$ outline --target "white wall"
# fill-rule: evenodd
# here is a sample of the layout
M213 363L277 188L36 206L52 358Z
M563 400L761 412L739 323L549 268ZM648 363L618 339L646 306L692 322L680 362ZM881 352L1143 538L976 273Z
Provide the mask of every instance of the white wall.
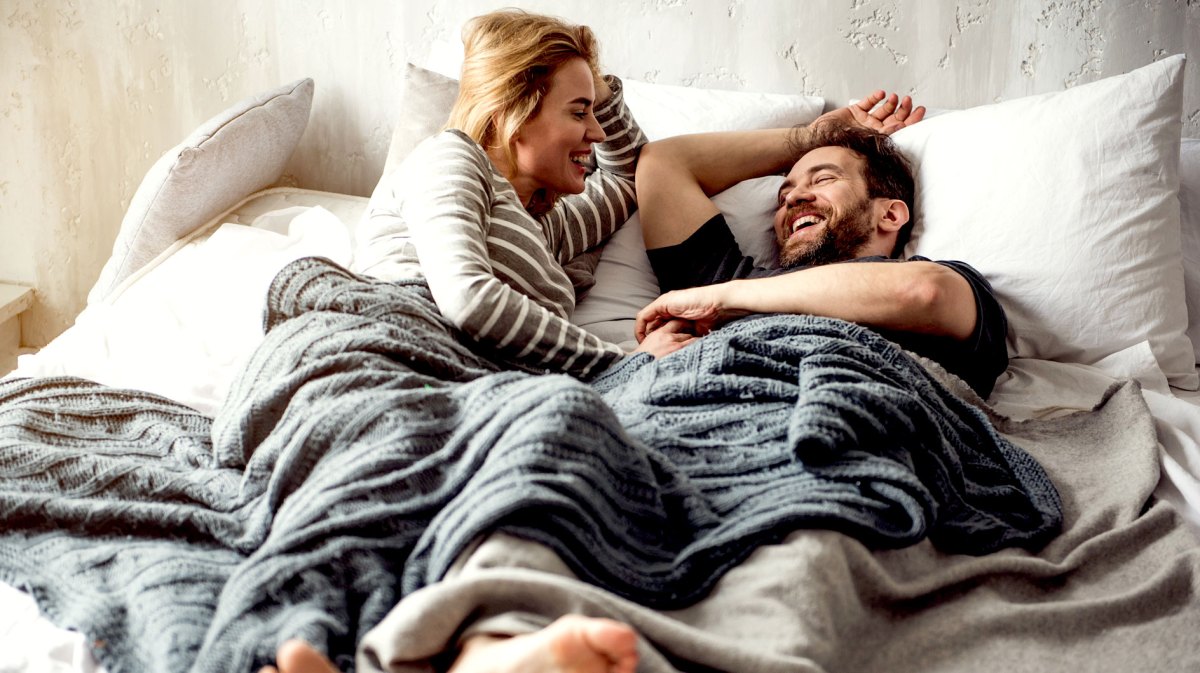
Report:
M308 188L369 194L382 168L395 105L395 86L406 60L425 63L434 44L456 42L462 20L493 7L516 5L591 25L600 36L608 69L625 77L702 87L816 94L838 105L880 86L908 94L934 107L964 107L1062 88L1129 71L1171 53L1200 53L1200 4L1182 0L649 0L402 0L319 1L315 0L107 0L0 0L0 279L36 285L39 300L23 322L23 344L40 346L70 325L107 256L125 208L147 168L194 127L242 97L299 77L312 76L318 85L313 115L301 146L289 165L289 181ZM1200 138L1200 63L1193 63L1185 87L1184 135Z

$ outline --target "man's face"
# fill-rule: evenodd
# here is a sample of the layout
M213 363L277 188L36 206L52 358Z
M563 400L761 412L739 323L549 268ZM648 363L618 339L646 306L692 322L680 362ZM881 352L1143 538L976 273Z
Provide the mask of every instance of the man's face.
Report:
M779 246L779 264L785 268L825 264L855 258L876 234L873 199L869 198L863 171L865 159L847 148L830 146L816 149L803 156L792 168L779 189L779 206L774 219L774 226Z

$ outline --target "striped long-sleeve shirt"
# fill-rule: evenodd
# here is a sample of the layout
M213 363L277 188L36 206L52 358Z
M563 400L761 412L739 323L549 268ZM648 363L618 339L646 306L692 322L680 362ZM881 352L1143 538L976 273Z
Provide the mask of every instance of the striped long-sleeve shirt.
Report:
M623 350L568 322L575 305L575 291L562 266L583 252L607 239L635 210L634 175L638 153L646 140L624 104L620 80L609 76L612 97L594 112L607 138L593 147L597 168L587 178L583 194L562 196L550 211L535 219L525 210L513 186L498 171L484 150L464 133L451 129L421 143L388 179L389 202L374 206L360 227L354 270L385 280L424 277L441 312L460 329L507 358L530 368L564 372L584 378L599 372L623 355Z

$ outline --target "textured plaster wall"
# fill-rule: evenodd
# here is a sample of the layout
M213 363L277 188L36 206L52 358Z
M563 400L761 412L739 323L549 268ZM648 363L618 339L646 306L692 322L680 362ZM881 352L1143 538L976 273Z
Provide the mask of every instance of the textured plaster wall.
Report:
M123 214L146 169L194 127L242 97L303 75L315 77L318 91L309 127L285 179L307 188L369 194L383 166L396 101L395 86L406 60L424 63L443 46L456 43L462 20L488 9L513 4L592 25L602 40L605 64L616 74L650 81L715 88L816 94L837 105L879 86L900 91L938 108L965 107L1063 88L1128 71L1175 52L1200 57L1200 2L1193 0L613 0L507 0L357 0L348 3L311 0L109 0L0 0L0 279L36 285L39 299L23 321L23 344L40 346L70 325L108 254ZM1200 138L1200 62L1193 60L1185 88L1184 135Z

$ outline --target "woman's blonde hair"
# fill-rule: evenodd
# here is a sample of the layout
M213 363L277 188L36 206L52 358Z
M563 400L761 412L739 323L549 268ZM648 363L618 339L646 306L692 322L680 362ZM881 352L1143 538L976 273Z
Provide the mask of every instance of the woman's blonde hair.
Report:
M588 27L569 24L557 18L530 13L517 9L504 9L470 19L463 29L464 55L458 96L450 114L446 127L461 130L486 149L496 147L503 148L511 166L515 166L514 137L522 124L537 113L549 86L550 78L561 65L574 58L582 58L588 65L599 85L598 47L594 34Z

